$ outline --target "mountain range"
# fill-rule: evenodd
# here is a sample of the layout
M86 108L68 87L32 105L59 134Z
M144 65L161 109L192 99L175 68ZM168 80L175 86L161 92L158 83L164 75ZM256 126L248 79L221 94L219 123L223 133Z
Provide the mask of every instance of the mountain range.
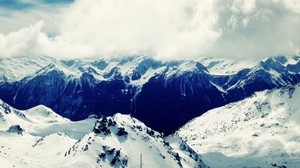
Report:
M50 57L33 57L1 58L0 77L0 154L0 161L3 167L73 167L201 167L225 167L259 167L298 168L300 158L299 124L300 114L298 102L300 94L300 56L287 57L283 56L270 58L258 61L236 61L212 58L203 58L195 60L158 60L149 56L130 56L115 58L58 59Z
M107 58L97 59L93 58L79 59L57 59L49 57L32 57L0 58L0 99L17 109L24 110L40 105L47 106L62 116L75 121L86 119L89 115L108 116L118 113L129 114L141 121L151 128L165 134L171 134L189 121L211 109L244 99L259 91L297 84L300 80L300 56L288 57L283 56L273 57L259 61L235 61L211 58L203 58L196 60L158 60L149 56L130 56L118 58Z

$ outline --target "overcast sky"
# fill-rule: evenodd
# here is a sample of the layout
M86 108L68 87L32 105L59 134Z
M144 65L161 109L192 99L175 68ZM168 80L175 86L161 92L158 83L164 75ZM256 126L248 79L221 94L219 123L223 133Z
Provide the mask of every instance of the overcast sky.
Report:
M104 57L134 55L152 55L157 58L169 59L176 58L194 58L206 56L212 56L222 58L249 59L260 59L271 56L284 55L294 55L300 53L300 0L294 0L74 0L0 0L0 57L43 55L61 58Z

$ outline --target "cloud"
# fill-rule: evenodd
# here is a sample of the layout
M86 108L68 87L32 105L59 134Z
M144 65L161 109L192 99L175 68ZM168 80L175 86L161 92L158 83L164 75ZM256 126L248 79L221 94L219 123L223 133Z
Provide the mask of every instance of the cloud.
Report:
M201 1L195 0L125 0L76 0L75 2L56 11L54 17L48 5L40 4L29 12L31 17L22 17L23 12L19 11L9 17L0 16L0 21L5 20L8 25L18 25L17 21L25 20L30 26L8 33L9 26L0 29L5 31L0 36L0 56L33 55L47 55L57 57L100 57L145 54L165 59L174 58L178 59L193 58L204 56L214 56L224 58L249 59L259 59L265 57L277 55L293 55L299 53L300 41L298 30L300 26L300 2L296 0L217 0L205 0ZM34 25L37 20L44 20ZM31 21L25 18L35 18ZM39 8L48 10L38 10ZM38 18L36 15L44 17Z
M42 20L45 22L45 26L41 30L49 34L56 32L58 26L61 22L61 17L60 13L69 5L72 0L0 0L0 32L3 34L7 34L11 32L16 31L25 27L28 27Z
M65 56L70 55L82 55L91 56L96 54L101 56L120 55L145 54L149 54L161 57L179 57L182 55L193 56L198 55L198 51L210 46L219 37L219 32L213 29L217 17L212 10L212 3L209 1L200 5L196 0L179 0L175 2L172 0L159 1L161 0L131 0L127 1L113 0L78 0L66 13L60 32L61 36L55 39L58 43L66 49Z
M48 48L47 42L48 44L49 40L45 33L41 33L41 29L43 25L43 24L42 20L36 24L28 27L23 28L16 32L12 32L7 35L4 36L0 34L0 53L2 57L19 56L37 56L43 53L44 53L44 47Z
M222 55L222 57L245 58L260 58L277 55L290 55L299 54L300 43L298 29L300 25L300 17L299 13L300 5L297 10L291 8L293 3L292 0L276 1L264 1L260 0L249 1L233 0L229 3L227 2L219 2L219 18L218 24L216 26L222 30L222 36L218 39L209 53L216 55Z

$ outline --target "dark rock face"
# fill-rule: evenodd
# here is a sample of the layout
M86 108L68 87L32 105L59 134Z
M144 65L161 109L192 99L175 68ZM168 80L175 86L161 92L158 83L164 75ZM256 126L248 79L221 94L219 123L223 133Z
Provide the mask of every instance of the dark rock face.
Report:
M10 127L9 128L7 131L7 132L12 133L17 133L18 135L22 135L24 131L25 130L21 128L20 125L14 125Z
M221 92L214 86L210 83L209 76L205 74L193 73L187 73L180 76L165 81L165 76L159 76L155 78L151 78L143 87L142 90L137 98L136 112L133 116L141 120L155 130L159 130L168 133L172 130L181 126L193 118L200 115L204 112L210 109L224 104L224 99ZM169 115L171 114L177 114L175 115Z
M97 80L94 75L97 73L96 69L101 71L108 67L109 63L103 60L91 62L91 67L85 69L81 66L77 68L82 72L81 77L71 77L61 70L53 68L51 64L38 72L35 76L27 77L19 81L13 82L8 82L4 80L0 84L0 98L14 107L20 109L27 109L42 104L51 108L59 114L74 120L80 120L94 114L108 116L119 112L125 114L131 114L155 130L168 134L195 117L199 116L208 110L236 101L243 99L258 91L280 87L291 84L297 84L300 80L300 63L284 66L287 61L286 57L278 57L262 61L255 67L251 69L244 69L234 74L228 75L216 75L210 74L203 64L192 62L195 68L191 70L180 70L180 66L187 62L181 61L161 62L148 58L139 62L132 71L130 75L120 73L123 71L117 66L112 68L103 75L103 78L110 80ZM134 85L134 82L143 78L143 76L149 69L156 70L161 67L165 68L151 76L147 82L140 86ZM62 61L63 66L74 66L79 62L73 61ZM120 60L119 64L125 64L134 60L133 58ZM275 71L279 75L273 76ZM48 68L52 68L52 70L44 70ZM300 59L296 56L295 61Z
M26 79L12 83L5 83L0 86L1 93L0 94L0 98L2 99L14 107L20 109L26 109L42 104L51 108L58 113L73 120L79 120L87 117L92 114L110 115L121 111L129 115L131 107L131 99L133 96L132 90L135 88L128 87L124 81L120 79L114 79L110 81L102 81L98 82L93 76L87 73L83 73L80 79L75 79L67 80L64 73L56 71L51 71L51 72L35 77L27 81Z

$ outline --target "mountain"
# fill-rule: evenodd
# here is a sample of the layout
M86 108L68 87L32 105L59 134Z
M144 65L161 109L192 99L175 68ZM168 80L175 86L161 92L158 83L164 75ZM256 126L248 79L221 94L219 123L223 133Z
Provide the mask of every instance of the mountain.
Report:
M288 57L272 57L259 62L237 61L207 58L196 60L179 60L167 61L157 60L149 56L130 56L119 58L106 58L98 59L92 58L79 60L73 59L60 60L46 57L28 58L24 57L18 58L2 58L0 62L2 66L0 73L0 98L15 108L24 110L39 105L45 105L63 116L75 121L84 119L93 114L109 116L117 113L130 114L155 130L168 134L173 132L187 122L211 109L233 102L238 101L250 96L255 92L267 89L279 88L290 84L294 85L300 82L300 56Z
M287 86L280 89L268 90L256 93L252 96L241 101L229 104L222 107L211 110L201 116L194 119L181 128L176 134L184 138L192 148L203 156L203 160L211 164L211 167L282 167L295 168L299 167L300 163L300 110L299 100L300 96L300 85L296 86Z
M101 117L97 119L93 116L81 121L73 122L56 114L50 109L44 106L38 106L25 111L16 110L0 100L0 157L1 167L28 167L32 168L39 167L139 167L141 163L143 167L183 167L187 168L192 167L196 167L203 168L208 167L202 160L201 156L195 153L182 139L177 136L171 136L165 139L161 134L149 128L139 121L128 115L116 114L111 117Z

